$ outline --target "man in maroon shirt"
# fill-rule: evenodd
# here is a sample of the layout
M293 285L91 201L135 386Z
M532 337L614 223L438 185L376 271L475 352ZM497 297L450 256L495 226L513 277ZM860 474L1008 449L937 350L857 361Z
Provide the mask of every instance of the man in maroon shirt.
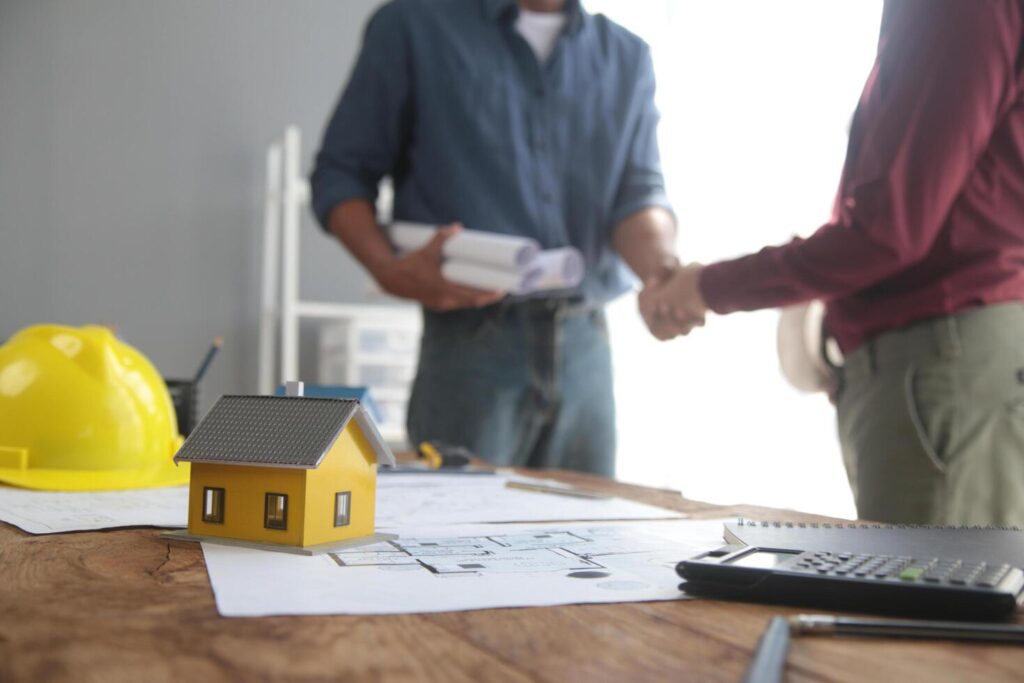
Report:
M826 328L847 355L836 399L844 457L861 518L890 522L1024 525L1024 67L1024 3L1019 0L886 0L876 62L866 84L853 121L845 165L832 219L812 236L714 265L681 267L661 288L645 292L640 303L646 315L659 317L658 337L671 338L701 324L708 309L720 314L783 306L822 298L827 304Z

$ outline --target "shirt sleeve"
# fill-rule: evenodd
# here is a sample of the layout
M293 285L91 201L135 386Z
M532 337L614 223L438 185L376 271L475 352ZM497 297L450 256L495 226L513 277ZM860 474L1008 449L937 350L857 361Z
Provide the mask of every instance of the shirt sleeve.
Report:
M399 7L392 3L384 6L370 19L365 32L363 45L352 74L326 129L311 178L312 207L321 225L326 229L329 215L337 205L347 200L359 198L374 202L377 196L377 187L382 177L392 172L398 163L409 134L411 77L405 28Z
M856 131L848 153L834 219L808 238L707 267L701 275L701 289L711 309L720 313L789 305L816 298L827 300L866 288L922 260L930 251L950 211L989 142L1010 93L1022 28L1017 4L995 0L904 0L881 41L875 68L865 90L867 112L864 119L854 123Z
M672 212L665 190L657 139L657 129L660 116L655 104L655 76L649 48L643 43L636 76L635 100L640 108L635 125L631 133L627 159L615 197L610 228L614 227L634 213L648 207L660 207Z

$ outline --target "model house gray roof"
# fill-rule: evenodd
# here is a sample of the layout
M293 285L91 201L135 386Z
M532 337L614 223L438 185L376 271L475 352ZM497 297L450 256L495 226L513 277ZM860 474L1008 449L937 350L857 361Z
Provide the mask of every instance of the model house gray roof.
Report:
M174 461L234 464L311 469L317 468L347 424L354 419L375 453L379 464L394 465L394 457L371 419L358 401L326 398L227 395L221 397L207 415L189 436L175 456Z

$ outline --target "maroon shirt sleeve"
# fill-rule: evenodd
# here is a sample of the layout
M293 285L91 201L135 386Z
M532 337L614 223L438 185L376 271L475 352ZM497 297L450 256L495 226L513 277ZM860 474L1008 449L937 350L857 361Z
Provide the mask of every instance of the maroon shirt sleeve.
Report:
M1001 0L903 0L893 11L882 32L876 64L865 87L854 124L833 220L809 237L743 257L710 265L701 274L701 290L711 310L721 313L789 305L817 298L826 300L861 290L920 261L927 255L955 201L1009 103L1004 101L1008 82L1013 79L1022 29L1018 3Z

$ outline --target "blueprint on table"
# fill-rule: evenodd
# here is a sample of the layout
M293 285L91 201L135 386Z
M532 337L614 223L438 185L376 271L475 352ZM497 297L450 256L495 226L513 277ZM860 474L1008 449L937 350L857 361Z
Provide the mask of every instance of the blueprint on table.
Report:
M552 488L572 488L556 481L522 477L514 475L402 474L388 474L378 478L376 528L390 531L417 526L511 522L642 520L685 518L685 514L672 510L618 498L595 499L536 492L506 487L507 482L540 483Z
M299 614L392 614L589 603L608 603L682 599L674 569L676 562L722 545L723 520L669 521L569 524L457 525L401 531L397 540L325 555L311 557L203 543L203 548L219 612L225 616L253 616Z
M152 526L166 528L187 526L188 502L188 487L183 486L104 492L47 492L0 486L0 520L33 534L44 534L134 526Z

